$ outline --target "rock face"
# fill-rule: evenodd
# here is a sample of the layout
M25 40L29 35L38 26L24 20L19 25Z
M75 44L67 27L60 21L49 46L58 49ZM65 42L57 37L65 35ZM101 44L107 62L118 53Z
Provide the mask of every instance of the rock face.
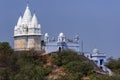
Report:
M31 10L30 12L29 6L27 6L25 11L22 18L22 16L19 17L17 24L14 29L14 50L17 51L28 50L32 49L37 50L41 50L41 34L42 36L41 31L41 27L39 23L38 25L38 21L36 16L34 12L33 17L31 14Z

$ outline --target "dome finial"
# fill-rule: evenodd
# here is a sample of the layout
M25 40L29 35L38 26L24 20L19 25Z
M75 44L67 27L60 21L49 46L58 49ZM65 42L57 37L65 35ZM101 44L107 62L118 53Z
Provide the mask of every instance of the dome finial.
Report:
M25 7L29 9L29 1L27 1L27 7Z

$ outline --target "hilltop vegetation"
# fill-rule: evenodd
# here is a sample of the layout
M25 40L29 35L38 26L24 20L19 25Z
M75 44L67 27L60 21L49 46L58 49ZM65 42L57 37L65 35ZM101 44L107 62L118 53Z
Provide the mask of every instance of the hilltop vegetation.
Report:
M54 53L52 53L48 55L40 54L36 52L33 50L25 52L14 52L12 48L10 47L9 43L5 42L1 42L3 43L0 43L0 80L55 80L83 80L83 77L88 77L89 80L120 80L119 72L120 68L120 63L119 65L120 59L116 60L112 59L109 59L109 61L106 65L113 70L116 74L115 76L111 76L105 75L102 76L97 74L93 72L94 68L94 65L88 60L81 56L80 56L75 52L70 50Z
M115 71L115 74L119 75L120 73L120 58L116 59L110 58L108 59L108 63L105 65L112 70L114 73Z

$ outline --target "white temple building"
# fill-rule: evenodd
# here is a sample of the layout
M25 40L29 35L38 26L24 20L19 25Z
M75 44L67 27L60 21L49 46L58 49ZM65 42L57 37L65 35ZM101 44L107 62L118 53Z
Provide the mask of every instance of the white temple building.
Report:
M14 29L14 49L15 51L28 50L32 49L40 51L38 50L41 50L41 34L42 36L41 31L41 25L39 24L35 13L34 13L32 17L32 15L28 5L27 5L26 9L22 17L21 15L18 20L17 24Z
M95 49L94 47L93 52L89 53L85 53L84 56L88 58L90 60L94 62L97 66L103 70L103 71L108 72L108 73L110 76L113 75L112 71L107 67L105 65L107 61L107 57L106 53L104 53L100 52L96 47Z
M74 39L68 39L62 32L60 33L59 34L57 38L54 37L50 38L47 32L44 36L45 45L45 49L46 53L56 52L57 51L70 49L79 53L80 51L79 37L77 34Z
M98 52L100 51L96 48L94 48L92 53L86 53L85 56L89 59L93 61L94 63L105 71L106 67L105 69L106 58L106 54L104 53Z

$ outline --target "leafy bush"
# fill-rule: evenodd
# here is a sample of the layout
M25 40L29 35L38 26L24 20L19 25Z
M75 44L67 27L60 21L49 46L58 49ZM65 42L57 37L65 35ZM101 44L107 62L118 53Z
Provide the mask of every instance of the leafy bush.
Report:
M120 74L120 58L118 59L109 58L108 61L108 63L106 65L108 68L113 69L111 70L117 73Z
M80 72L84 75L88 75L89 73L93 71L93 65L88 62L83 62L77 61L73 61L65 65L65 68L68 72L73 73Z
M57 52L59 53L55 54L52 55L53 61L54 64L60 66L65 65L70 62L73 61L80 61L80 58L77 53L71 50L67 50L65 51L60 52L62 53Z
M64 76L62 76L59 78L57 79L60 80L82 80L83 75L81 74L83 73L78 72L80 73L72 73L71 75L71 73Z
M81 66L81 62L71 61L73 62L70 62L64 66L67 71L71 73L80 72L81 72L81 68L80 70Z
M111 76L103 75L92 74L90 77L90 80L120 80L120 75Z
M22 80L45 80L45 76L49 74L50 72L50 70L49 69L38 66L35 66L27 65L22 68L21 69L14 77L15 80L19 80L17 79Z

